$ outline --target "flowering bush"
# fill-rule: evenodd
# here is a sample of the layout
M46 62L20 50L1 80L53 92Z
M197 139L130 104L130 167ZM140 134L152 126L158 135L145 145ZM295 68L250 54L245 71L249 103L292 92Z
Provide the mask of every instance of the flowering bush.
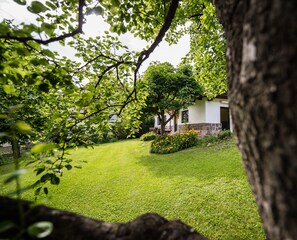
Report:
M193 131L189 131L181 134L157 136L155 140L152 142L151 149L151 153L156 153L163 154L176 152L196 145L198 140L197 134Z
M149 132L144 134L140 137L141 142L142 141L147 141L154 140L156 137L156 133L152 132Z

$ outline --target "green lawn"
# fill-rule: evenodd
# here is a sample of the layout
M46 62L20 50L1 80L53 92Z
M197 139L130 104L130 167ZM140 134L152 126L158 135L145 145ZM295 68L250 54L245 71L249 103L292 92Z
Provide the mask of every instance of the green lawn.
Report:
M146 212L156 212L169 219L179 219L193 227L210 239L264 239L263 231L251 191L244 173L239 153L232 142L208 147L196 147L173 154L163 155L149 154L149 142L142 142L138 140L128 140L119 142L101 145L89 149L82 148L72 152L72 158L76 160L87 160L82 169L74 169L64 174L58 187L50 186L50 199L46 202L49 206L72 211L94 218L110 222L123 222L128 221ZM12 166L0 166L1 182ZM11 190L13 186L1 184L0 194L4 195ZM26 174L23 180L23 185L32 180L32 175ZM33 192L26 192L25 198L32 199Z

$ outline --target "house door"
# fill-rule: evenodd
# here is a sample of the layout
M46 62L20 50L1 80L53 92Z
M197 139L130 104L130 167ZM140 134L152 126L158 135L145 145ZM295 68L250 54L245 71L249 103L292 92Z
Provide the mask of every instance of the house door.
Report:
M230 121L229 108L227 107L220 107L220 117L222 126L222 130L230 130Z

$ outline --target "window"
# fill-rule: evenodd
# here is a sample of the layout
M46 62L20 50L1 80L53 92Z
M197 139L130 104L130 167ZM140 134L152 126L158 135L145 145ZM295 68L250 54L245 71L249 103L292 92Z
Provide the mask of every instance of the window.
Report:
M182 120L181 118L182 122L183 123L188 123L189 119L189 111L188 110L184 110L183 112L182 110L182 116L181 114Z

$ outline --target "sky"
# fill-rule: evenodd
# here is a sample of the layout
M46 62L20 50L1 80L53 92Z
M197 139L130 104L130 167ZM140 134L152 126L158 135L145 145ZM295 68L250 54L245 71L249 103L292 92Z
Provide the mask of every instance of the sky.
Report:
M190 39L188 34L180 39L178 43L170 46L163 40L150 56L150 57L142 66L139 72L143 72L152 61L169 62L176 66L180 63L182 58L186 55L190 48ZM0 0L0 21L4 18L13 19L17 22L34 22L35 18L35 15L28 12L25 7L21 6L17 4L12 0ZM100 21L100 16L91 15L87 17L86 22L83 27L84 34L88 37L92 37L103 34L105 30L108 30L109 26L101 20ZM140 51L148 45L147 42L135 37L131 34L127 34L120 36L120 40L126 45L128 46L130 50L136 51ZM68 47L62 47L57 42L48 46L53 50L58 52L62 55L72 58L74 57L74 53L72 49ZM27 3L31 2L31 0L27 0Z

